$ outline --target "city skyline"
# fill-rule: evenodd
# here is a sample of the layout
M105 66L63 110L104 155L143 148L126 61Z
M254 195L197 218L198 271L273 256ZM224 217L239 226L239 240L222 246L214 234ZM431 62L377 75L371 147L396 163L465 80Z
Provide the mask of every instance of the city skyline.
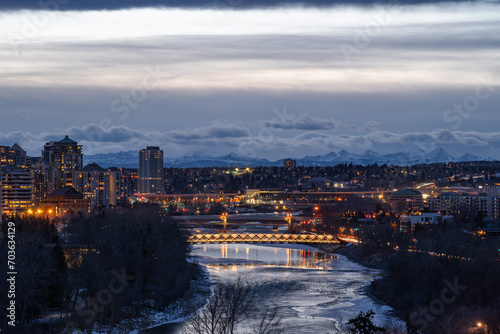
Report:
M274 159L323 154L344 149L357 154L370 149L383 154L418 149L428 152L441 147L455 157L468 153L499 160L500 134L496 126L500 121L498 110L500 62L497 57L500 32L498 4L491 2L460 3L456 2L413 5L382 4L366 7L360 6L248 8L250 4L231 5L236 8L192 5L196 8L133 8L124 10L22 11L3 11L0 26L5 32L0 59L5 65L2 83L3 121L0 125L0 144L11 145L17 141L31 156L39 156L40 143L67 135L82 144L87 155L140 149L149 145L161 146L169 158L200 153L216 156L233 152L241 156Z

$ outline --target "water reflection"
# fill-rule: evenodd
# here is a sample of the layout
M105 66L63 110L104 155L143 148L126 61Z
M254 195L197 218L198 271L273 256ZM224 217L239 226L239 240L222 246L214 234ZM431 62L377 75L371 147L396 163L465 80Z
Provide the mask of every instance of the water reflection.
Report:
M383 318L390 308L374 302L366 295L365 288L378 272L350 262L341 256L337 257L318 252L314 248L288 245L236 244L206 244L194 246L192 253L201 265L207 266L212 282L232 282L239 276L251 283L257 303L261 309L278 306L285 328L284 334L311 333L331 333L333 323L338 324L353 317L361 311L375 310L377 323L381 323ZM181 329L170 324L155 328L154 332L150 330L145 333L178 334ZM248 319L247 323L242 324L242 332L249 332L255 324L253 319Z
M206 265L210 268L237 271L238 267L252 268L261 267L280 267L310 269L332 269L328 266L332 263L326 261L333 260L335 256L322 253L315 250L305 249L293 249L289 248L260 245L222 244L207 244L200 246L194 246L193 253L199 256L199 262Z

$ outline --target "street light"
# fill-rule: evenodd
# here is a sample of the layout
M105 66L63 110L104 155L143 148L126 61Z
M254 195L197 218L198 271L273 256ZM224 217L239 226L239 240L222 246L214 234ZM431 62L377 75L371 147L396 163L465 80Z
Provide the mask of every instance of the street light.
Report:
M486 334L488 333L488 329L487 324L480 322L477 323L478 328L484 328L484 333Z
M288 225L288 230L290 233L291 229L291 226L292 218L290 213L288 213L285 219L287 221Z
M222 214L221 219L223 220L224 224L224 233L228 232L227 231L227 213L225 212L223 213Z

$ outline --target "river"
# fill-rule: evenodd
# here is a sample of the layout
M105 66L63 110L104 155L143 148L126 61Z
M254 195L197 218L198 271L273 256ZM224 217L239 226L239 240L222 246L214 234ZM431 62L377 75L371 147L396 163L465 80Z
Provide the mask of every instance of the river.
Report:
M366 295L366 286L380 273L351 262L342 256L327 255L311 247L298 245L215 244L195 245L191 254L198 257L199 264L206 266L212 281L217 282L233 281L239 277L251 283L257 296L257 305L262 309L269 306L277 306L282 317L286 333L323 333L334 332L337 325L355 316L361 311L372 309L376 312L375 320L381 324L391 311L388 306L378 303ZM182 324L174 323L148 330L148 333L176 334L181 332ZM251 324L246 324L242 332L250 332Z

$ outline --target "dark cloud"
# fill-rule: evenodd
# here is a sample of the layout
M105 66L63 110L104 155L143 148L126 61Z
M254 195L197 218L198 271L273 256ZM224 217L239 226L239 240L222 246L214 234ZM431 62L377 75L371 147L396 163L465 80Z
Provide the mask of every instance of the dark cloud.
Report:
M456 143L457 141L457 139L455 135L451 130L447 129L442 129L437 132L435 137L436 141L437 142L443 144L449 144Z
M63 131L66 134L75 140L100 141L110 143L121 143L136 140L143 140L147 139L146 135L138 130L133 130L123 126L118 126L107 128L99 126L95 124L91 124L83 127L72 127ZM48 141L49 136L46 136Z
M191 129L180 131L171 131L164 134L165 138L167 138L173 141L180 142L195 141L211 139L225 139L244 138L250 136L250 131L245 128L229 124L217 124L208 127L204 127L195 129Z
M369 121L364 124L342 124L342 127L347 130L355 132L369 132L377 130L377 129L381 124L382 123L376 121L370 120L372 121Z
M464 146L487 146L490 144L486 142L473 137L465 137L464 139L463 137L463 142Z
M39 137L28 132L22 131L11 131L13 132L4 133L0 133L0 145L4 146L5 145L12 145L17 142L18 143L26 143L32 141L37 140Z
M292 130L290 129L301 130L332 130L336 128L336 122L333 120L320 119L318 118L314 118L309 114L308 113L298 116L291 115L287 115L268 121L264 121L263 124L265 127L279 129Z
M434 138L428 133L409 133L401 135L400 139L403 144L409 145L413 145L417 143L419 143L434 142Z
M106 129L93 124L37 134L15 131L8 133L0 133L0 145L11 145L17 142L30 154L37 156L47 141L60 140L66 135L82 144L85 154L105 153L140 149L148 145L159 145L167 151L170 157L181 156L195 151L210 155L223 154L234 152L242 156L281 158L287 156L301 157L313 153L318 154L345 149L354 152L360 153L369 149L382 153L390 153L415 149L428 152L440 147L455 155L461 155L466 152L489 157L496 155L500 144L500 132L480 133L476 132L450 131L443 128L430 132L421 132L397 133L382 131L376 131L366 134L331 134L318 131L307 131L293 137L278 136L275 132L270 137L253 134L246 127L220 122L208 126L180 131L155 131L137 130L122 126L111 127Z

